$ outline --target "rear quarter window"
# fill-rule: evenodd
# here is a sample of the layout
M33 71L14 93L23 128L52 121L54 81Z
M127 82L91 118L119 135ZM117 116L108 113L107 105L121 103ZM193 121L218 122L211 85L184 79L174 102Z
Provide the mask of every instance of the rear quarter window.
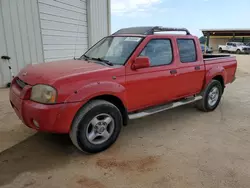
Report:
M197 56L195 43L193 39L177 39L178 48L179 50L180 60L182 63L195 62L197 61Z

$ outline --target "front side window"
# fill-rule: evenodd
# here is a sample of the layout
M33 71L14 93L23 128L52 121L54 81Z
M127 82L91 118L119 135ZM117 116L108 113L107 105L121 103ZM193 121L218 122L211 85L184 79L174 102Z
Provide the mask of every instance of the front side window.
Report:
M150 60L150 65L153 66L167 65L171 63L173 58L172 52L172 48L171 41L168 39L153 39L148 43L141 53L140 56L147 56Z
M192 62L196 62L197 58L195 43L193 39L179 39L177 40L179 52L181 62L184 63Z
M115 65L124 65L132 53L141 41L144 38L140 37L126 37L114 36L110 36L105 38L92 47L89 51L87 51L84 55L91 59L92 58L96 59L100 58L100 59L108 61Z

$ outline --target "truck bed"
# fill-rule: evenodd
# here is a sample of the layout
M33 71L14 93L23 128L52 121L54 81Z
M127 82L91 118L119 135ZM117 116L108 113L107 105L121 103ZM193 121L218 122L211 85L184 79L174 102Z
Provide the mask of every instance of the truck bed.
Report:
M225 80L224 81L225 84L231 83L235 78L235 74L237 66L236 56L226 55L203 55L205 66L207 71L211 72L216 71L222 71L224 75Z
M220 58L233 57L230 55L214 55L208 54L204 54L203 57L204 60L206 60Z

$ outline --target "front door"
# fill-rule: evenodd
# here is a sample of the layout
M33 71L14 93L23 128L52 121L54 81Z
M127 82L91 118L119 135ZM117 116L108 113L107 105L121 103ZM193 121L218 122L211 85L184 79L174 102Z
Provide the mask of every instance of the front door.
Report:
M234 43L233 43L229 51L232 52L236 52L237 50L237 45Z
M143 41L142 46L146 45L144 49L140 52L138 52L138 56L145 56L149 57L150 61L150 67L136 70L132 70L130 66L127 66L126 71L126 82L128 107L128 111L133 111L160 104L170 100L176 96L175 89L177 86L175 83L177 77L176 68L176 62L174 58L171 39L165 38L152 37L145 40L148 41Z

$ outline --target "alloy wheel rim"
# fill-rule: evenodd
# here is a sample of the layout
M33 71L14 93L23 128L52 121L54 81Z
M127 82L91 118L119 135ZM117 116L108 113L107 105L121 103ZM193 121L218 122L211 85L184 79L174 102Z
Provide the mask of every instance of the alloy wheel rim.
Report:
M210 91L208 95L208 103L210 106L214 106L217 102L219 98L219 89L217 87L213 87Z
M104 113L103 113L95 116L89 123L86 130L86 136L89 142L96 145L101 144L105 142L110 138L114 131L115 126L115 122L112 116L108 114Z

